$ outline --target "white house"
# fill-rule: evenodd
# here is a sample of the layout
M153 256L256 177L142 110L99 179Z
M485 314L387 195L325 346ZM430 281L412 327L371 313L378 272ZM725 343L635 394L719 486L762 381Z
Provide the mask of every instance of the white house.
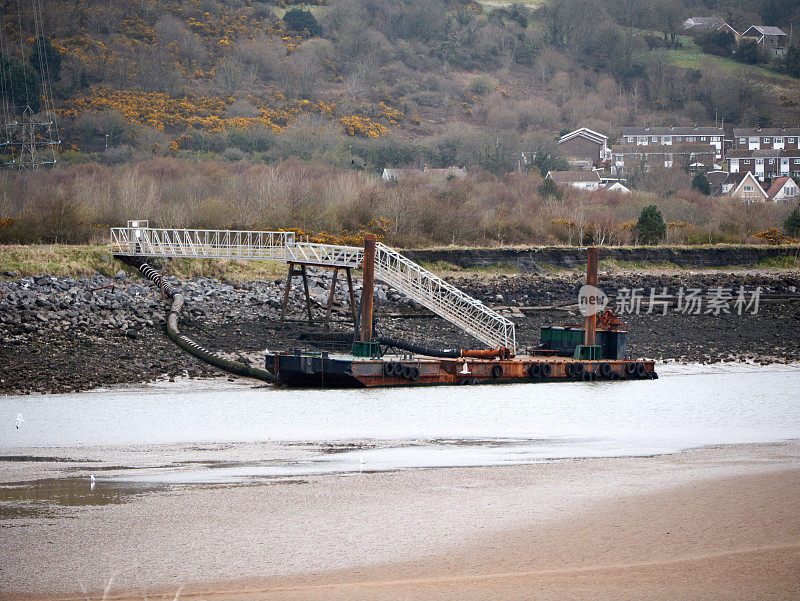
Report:
M581 190L590 191L595 191L599 189L601 181L598 171L550 171L545 178L549 178L561 187L573 187Z
M773 181L771 186L767 192L767 198L776 202L780 202L798 198L800 195L800 188L798 188L798 184L790 177L778 177Z
M382 175L382 179L386 181L417 178L442 179L442 180L455 178L460 179L466 178L468 174L465 168L461 168L453 166L441 169L431 169L426 166L422 169L410 168L384 168Z
M618 181L613 182L609 182L602 185L600 189L607 191L620 193L625 194L630 193L630 189Z

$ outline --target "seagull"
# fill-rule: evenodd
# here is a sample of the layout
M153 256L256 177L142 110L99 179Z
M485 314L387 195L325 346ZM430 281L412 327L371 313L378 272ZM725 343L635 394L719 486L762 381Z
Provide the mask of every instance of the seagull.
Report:
M15 421L16 425L16 429L19 429L21 424L25 423L25 421L21 413L18 413Z

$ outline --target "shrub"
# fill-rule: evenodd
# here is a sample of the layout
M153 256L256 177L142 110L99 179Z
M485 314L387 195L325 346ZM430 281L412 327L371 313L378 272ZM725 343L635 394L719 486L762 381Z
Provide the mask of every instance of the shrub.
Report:
M287 11L283 18L284 21L289 28L300 33L306 29L311 36L321 36L322 29L313 14L309 11L296 8L292 8L291 10Z
M733 33L729 31L718 31L714 32L709 32L697 37L697 42L704 52L711 54L728 57L732 55L736 49L736 39Z
M482 96L492 91L493 85L490 78L486 75L481 75L471 78L468 85L468 91L473 94Z
M655 244L665 237L667 228L660 210L654 205L648 205L643 208L641 212L635 228L637 233L637 237L640 242L644 244Z

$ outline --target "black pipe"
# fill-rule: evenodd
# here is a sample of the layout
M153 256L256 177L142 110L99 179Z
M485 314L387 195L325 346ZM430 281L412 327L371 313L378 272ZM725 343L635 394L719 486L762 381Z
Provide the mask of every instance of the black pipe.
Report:
M179 332L178 325L178 319L185 300L183 295L173 286L165 282L162 276L152 267L145 262L131 261L140 271L146 277L150 279L169 297L173 300L167 320L167 334L176 344L192 355L204 361L221 369L241 376L253 378L269 382L275 382L275 377L272 372L225 358L201 346L187 336Z
M448 358L457 358L461 357L462 349L437 349L414 344L409 342L386 337L377 337L376 340L383 345L409 351L411 353L433 357Z

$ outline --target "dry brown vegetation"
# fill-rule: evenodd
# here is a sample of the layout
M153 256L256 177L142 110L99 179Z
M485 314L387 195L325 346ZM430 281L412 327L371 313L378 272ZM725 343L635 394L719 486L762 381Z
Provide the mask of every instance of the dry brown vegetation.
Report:
M263 229L299 229L307 233L351 234L382 226L388 243L401 246L545 244L633 244L633 226L643 206L656 203L668 224L666 242L674 244L703 244L721 242L758 242L755 234L782 224L795 205L767 203L746 205L734 200L707 197L694 192L681 192L661 198L651 194L584 193L569 189L562 200L539 197L540 175L519 173L498 177L482 170L464 180L432 181L427 179L407 180L389 184L367 173L289 159L274 165L161 158L139 163L114 166L88 164L35 173L0 173L0 243L88 243L106 240L108 227L122 225L129 219L149 219L153 226L202 228Z

